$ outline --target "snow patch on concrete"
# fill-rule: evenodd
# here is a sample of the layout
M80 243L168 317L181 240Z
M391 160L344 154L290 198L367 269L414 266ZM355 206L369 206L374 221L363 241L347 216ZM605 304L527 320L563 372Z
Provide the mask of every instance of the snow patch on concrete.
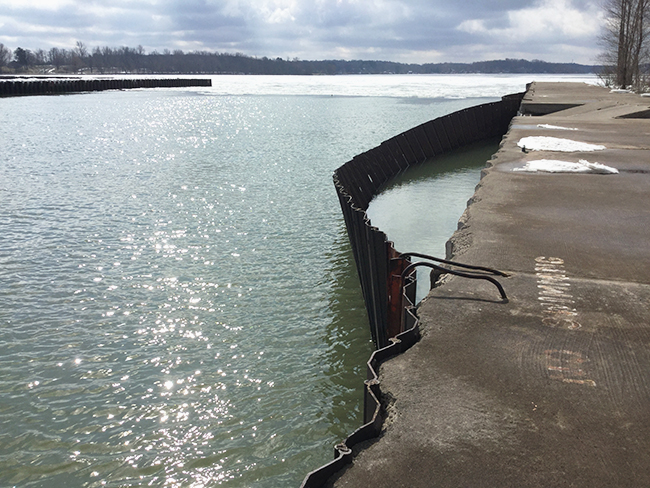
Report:
M546 129L557 130L578 131L576 130L580 130L576 128L570 128L559 126L552 125L548 124L538 124L538 126L537 127Z
M513 171L530 172L561 173L580 173L603 174L619 174L618 169L598 163L592 163L585 160L579 160L579 162L573 162L558 160L543 159L539 160L528 161L522 168L513 168Z
M607 149L602 145L591 144L567 139L544 136L531 136L520 139L517 145L523 149L535 151L547 151L570 152L587 152Z

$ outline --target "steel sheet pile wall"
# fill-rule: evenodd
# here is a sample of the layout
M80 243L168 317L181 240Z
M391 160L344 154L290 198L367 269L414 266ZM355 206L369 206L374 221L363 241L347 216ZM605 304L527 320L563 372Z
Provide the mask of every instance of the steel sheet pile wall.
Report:
M409 261L402 257L380 229L371 226L366 211L373 196L391 179L410 167L468 144L505 135L511 120L517 113L524 93L503 97L501 101L472 107L428 122L403 133L356 157L336 170L333 176L355 259L370 323L372 335L377 348L368 362L364 393L364 424L335 448L333 461L308 474L302 483L302 488L321 487L353 459L353 446L380 435L384 415L381 404L381 394L378 374L381 363L411 347L419 338L419 328L414 306L416 282L413 276L397 280ZM395 281L399 281L401 290L396 292ZM401 310L393 310L396 303L400 304Z
M373 339L377 348L386 346L390 337L402 331L388 321L389 301L388 284L390 280L391 258L398 258L399 254L381 230L371 226L366 211L370 202L382 186L409 167L472 143L504 135L511 120L517 113L523 94L505 96L501 101L475 106L432 120L387 140L379 146L357 156L336 170L333 177L354 255L368 315Z
M212 86L211 79L176 79L172 78L162 79L147 78L139 79L91 79L63 78L33 79L14 79L0 80L0 97L39 95L50 95L80 92L143 88L172 87Z

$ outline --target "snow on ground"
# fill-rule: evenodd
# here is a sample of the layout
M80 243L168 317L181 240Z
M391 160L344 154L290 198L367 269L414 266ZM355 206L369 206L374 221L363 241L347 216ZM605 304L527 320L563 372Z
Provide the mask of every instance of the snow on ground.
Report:
M522 168L514 168L513 171L532 172L563 173L581 173L604 174L618 174L618 169L598 163L591 163L585 160L579 160L579 162L573 162L558 160L541 159L541 160L528 161Z
M559 130L578 131L576 130L580 130L576 128L569 128L547 124L538 124L537 127L546 129Z
M607 149L605 146L586 143L566 139L543 136L531 136L522 138L518 143L518 146L526 150L539 151L579 152L595 151Z

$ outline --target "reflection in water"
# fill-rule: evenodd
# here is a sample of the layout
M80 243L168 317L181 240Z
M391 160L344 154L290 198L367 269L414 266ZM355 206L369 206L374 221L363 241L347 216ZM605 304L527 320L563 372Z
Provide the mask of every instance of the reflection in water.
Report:
M363 422L363 381L366 376L366 362L370 357L374 348L373 343L370 339L370 331L365 307L356 271L356 266L344 223L341 218L338 222L338 231L332 251L328 258L330 262L327 281L331 284L329 295L329 308L333 314L333 320L328 326L326 338L327 347L323 363L325 368L324 372L329 378L328 384L337 385L330 394L332 398L332 410L330 419L340 441L351 433L349 425L361 426ZM348 420L344 425L339 420L344 418Z

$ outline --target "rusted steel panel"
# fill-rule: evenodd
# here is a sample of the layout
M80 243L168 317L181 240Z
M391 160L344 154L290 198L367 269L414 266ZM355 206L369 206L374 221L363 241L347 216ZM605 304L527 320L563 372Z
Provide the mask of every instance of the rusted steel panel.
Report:
M376 191L376 187L370 175L370 171L367 167L369 161L362 159L358 161L359 164L354 165L357 172L359 185L362 186L365 195L367 199L365 206L366 208L374 196Z
M468 115L469 109L466 108L457 112L457 119L459 124L462 128L463 132L463 136L465 140L465 144L470 144L476 141L476 136L473 132Z
M344 164L335 170L333 174L333 178L335 186L343 192L347 192L347 180L348 182L347 173L347 164Z
M458 121L457 113L453 113L443 117L443 125L445 126L446 132L453 149L456 149L464 145L464 140L462 134L462 129Z
M487 138L491 137L491 127L494 121L490 122L490 117L493 112L493 108L487 104L479 107L474 111L477 121L478 128L480 133L483 137Z
M389 245L386 235L381 231L377 230L375 237L375 241L377 273L377 291L379 295L378 303L381 328L380 343L382 347L388 344L388 339L391 337L388 328L388 283L386 278L389 274L389 266L388 253L387 249Z
M376 151L368 152L368 158L374 161L376 170L379 177L379 184L378 191L382 187L395 176L395 170L391 165L391 161L386 156L385 152L378 147ZM400 171L398 167L396 171Z
M513 117L518 113L521 106L521 102L524 94L519 94L513 95L509 97L504 97L504 106L506 114L505 115L507 127L509 127ZM511 116L510 114L515 114Z
M401 258L399 254L390 242L388 248L389 267L388 278L388 306L387 321L388 337L394 337L403 331L403 312L404 308L403 297L404 280L402 277L402 273L406 267L410 264L410 260Z
M375 256L376 250L374 246L374 231L370 226L366 226L364 234L362 238L363 249L361 251L365 268L363 274L365 281L362 285L362 289L365 289L364 295L367 299L366 303L369 317L371 330L374 342L378 348L384 341L385 331L382 331L381 311L379 309L379 303L380 299L376 281L378 276Z
M359 155L354 157L350 164L353 168L356 173L358 179L358 183L371 195L371 199L374 192L373 183L371 178L367 178L370 172L368 161L361 155Z
M502 127L502 123L503 115L504 111L501 109L501 105L497 105L490 108L492 108L491 114L489 116L493 122L490 127L491 129L491 134L498 132L500 132L500 128Z
M510 112L507 108L505 104L501 103L494 106L494 115L496 122L494 125L494 135L505 132L512 117L509 117Z
M390 156L382 145L380 145L367 152L369 158L376 162L376 165L383 175L384 183L394 177L397 172L399 172L399 167L395 161Z

